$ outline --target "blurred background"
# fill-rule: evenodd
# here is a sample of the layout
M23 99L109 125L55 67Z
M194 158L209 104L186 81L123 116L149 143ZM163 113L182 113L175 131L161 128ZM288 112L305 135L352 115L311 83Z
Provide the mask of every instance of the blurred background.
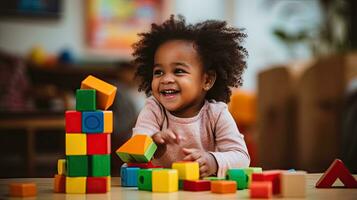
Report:
M6 0L1 2L0 13L0 177L51 177L56 173L57 159L64 158L64 111L75 109L75 91L86 76L91 74L118 86L117 98L111 108L114 112L114 132L112 136L112 152L129 138L137 116L145 101L145 95L137 92L137 82L132 79L136 69L131 64L131 46L137 39L137 33L147 31L153 22L161 23L172 14L182 14L190 24L210 19L225 20L232 26L245 29L248 36L244 44L249 53L248 67L244 75L244 85L240 88L234 88L229 108L240 130L244 135L252 160L251 166L259 166L265 169L302 169L311 172L323 172L335 158L341 158L353 173L357 172L357 2L351 0L160 0ZM113 152L112 157L112 176L118 175L121 162Z

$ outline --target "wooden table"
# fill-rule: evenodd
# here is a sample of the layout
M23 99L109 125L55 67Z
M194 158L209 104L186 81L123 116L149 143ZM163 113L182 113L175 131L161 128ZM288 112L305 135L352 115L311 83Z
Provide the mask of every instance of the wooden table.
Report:
M135 200L144 199L149 200L153 199L173 200L179 199L190 200L199 200L222 199L228 200L245 199L249 199L249 190L240 190L235 194L228 194L222 195L218 194L214 194L208 191L204 192L192 192L182 191L171 193L154 193L146 191L140 191L136 188L127 188L119 186L119 177L112 177L112 183L111 192L104 194L89 194L85 195L73 194L67 194L53 193L53 178L39 178L5 179L0 179L0 199L4 199L8 198L8 183L17 182L36 182L38 189L37 199L53 199L57 200L68 199L82 200L99 199L112 200L119 199L128 200L130 199ZM307 194L306 199L357 199L357 189L333 188L335 189L315 189L315 183L322 174L307 174L307 183L306 188ZM274 199L283 199L283 198L274 197Z

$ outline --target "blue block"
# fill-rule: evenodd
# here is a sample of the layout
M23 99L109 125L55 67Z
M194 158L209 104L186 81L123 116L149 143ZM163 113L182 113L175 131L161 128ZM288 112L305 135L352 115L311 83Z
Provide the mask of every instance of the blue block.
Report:
M82 112L82 129L83 133L102 133L103 131L104 124L103 117L103 112L101 111L92 111L88 112Z
M122 166L121 169L120 173L121 175L121 186L128 187L137 187L138 185L137 181L138 177L138 173L140 169L141 168L133 167L128 167Z

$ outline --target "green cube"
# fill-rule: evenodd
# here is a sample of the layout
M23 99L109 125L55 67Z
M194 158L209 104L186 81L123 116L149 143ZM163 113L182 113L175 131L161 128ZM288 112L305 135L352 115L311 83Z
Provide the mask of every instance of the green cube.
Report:
M227 179L230 180L236 181L237 185L237 189L241 190L243 189L247 189L248 183L249 178L243 169L228 169L227 174Z
M131 154L131 155L136 161L137 162L146 163L144 162L149 162L154 154L157 148L157 146L153 141L149 146L144 154L145 155L141 155Z
M179 189L183 190L181 189L183 189L183 184L184 180L179 180Z
M96 110L96 90L92 89L77 89L76 92L76 110L79 111L92 111Z
M137 180L138 189L141 190L152 191L152 171L155 170L160 170L163 168L152 168L148 169L140 169L138 172L138 182Z
M90 175L94 177L110 176L110 154L105 154L107 155L94 155L90 156Z
M67 168L67 176L70 177L83 177L88 176L88 156L84 155L75 155L71 156L67 156L66 158Z

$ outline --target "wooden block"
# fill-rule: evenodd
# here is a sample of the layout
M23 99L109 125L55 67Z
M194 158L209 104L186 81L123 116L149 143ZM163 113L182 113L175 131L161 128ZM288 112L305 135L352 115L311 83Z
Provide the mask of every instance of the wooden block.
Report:
M328 169L325 172L316 183L316 188L331 188L336 179L339 178L346 188L357 188L357 182L356 180L345 166L343 162L339 159L335 159Z
M110 154L105 154L101 155L93 155L89 156L90 164L90 175L94 177L110 176Z
M92 111L96 110L96 91L92 89L77 89L76 92L76 110L79 111Z
M271 198L272 196L272 182L268 181L254 181L251 183L250 190L250 198Z
M115 97L117 89L116 87L95 77L90 75L85 79L81 82L81 89L95 89L97 92L97 106L99 109L106 110L113 104Z
M252 176L252 181L268 181L272 182L273 195L274 194L280 194L280 176L283 171L281 170L270 170L260 173L253 173Z
M106 177L87 177L86 189L86 193L106 193L108 190L108 178Z
M153 165L151 161L144 163L127 163L127 166L130 167L138 167L142 169L157 168L162 168L164 167L160 166Z
M67 172L66 167L66 159L59 159L57 163L57 170L59 175L66 175L66 170Z
M66 133L81 133L82 131L82 113L77 111L66 111L65 114L65 125Z
M236 193L237 187L237 183L234 181L211 181L211 192L214 193L226 194L227 193Z
M66 180L66 176L57 174L54 177L54 192L59 193L65 193L65 186Z
M82 112L82 131L85 133L103 133L104 124L103 117L103 112L101 111L90 111L88 112Z
M86 192L86 181L87 177L66 177L66 193L71 194L85 194Z
M224 177L214 177L210 176L212 177L204 177L203 180L215 181L226 180Z
M211 181L205 180L183 180L183 190L190 191L210 191L211 183Z
M102 111L103 113L104 121L104 125L103 132L106 133L112 133L113 131L113 112L111 111Z
M162 169L160 170L153 170L152 175L152 192L174 192L178 191L178 180L179 182L178 175L178 171L175 169Z
M121 186L128 187L137 187L138 185L138 173L140 169L141 168L132 167L128 167L122 166L120 170L121 178Z
M87 144L86 134L80 134L82 133L74 134L75 133L67 134L67 132L65 137L66 142L65 151L66 151L66 155L86 155L87 153L87 147L86 142Z
M199 178L199 166L198 162L188 162L182 161L184 162L176 162L172 163L172 169L177 169L178 171L179 179L182 180L198 180Z
M88 155L101 154L110 154L111 152L111 134L102 133L100 134L87 134L87 153Z
M161 170L160 168L157 168L153 169L140 169L138 170L138 174L137 185L139 190L153 191L152 190L152 171L155 170Z
M306 172L300 171L296 171L298 172L282 172L280 176L281 184L281 196L285 198L304 198L306 195Z
M244 172L246 173L248 177L248 181L247 188L249 188L250 184L252 181L252 174L255 173L260 173L262 172L262 168L258 167L250 167L246 168L243 168Z
M70 177L81 177L88 176L89 174L88 169L89 171L89 163L88 156L86 155L76 155L72 156L67 156L66 160L67 164L67 176Z
M37 187L35 183L10 183L9 186L9 196L12 197L32 197L37 195Z
M249 178L246 173L245 173L243 169L228 169L227 174L227 178L228 180L232 180L236 181L237 185L237 189L241 190L243 189L247 189L248 187L248 182Z

